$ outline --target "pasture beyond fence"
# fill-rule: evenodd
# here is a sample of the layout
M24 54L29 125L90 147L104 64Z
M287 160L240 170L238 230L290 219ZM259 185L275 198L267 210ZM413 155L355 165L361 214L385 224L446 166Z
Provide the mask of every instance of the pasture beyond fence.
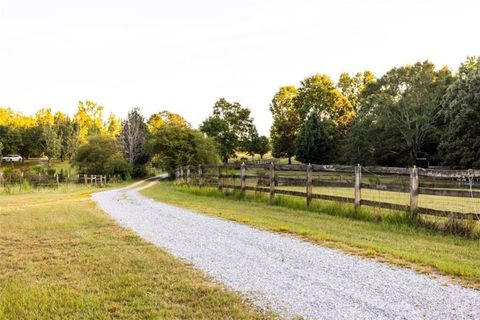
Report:
M25 174L22 172L17 172L10 174L5 174L2 172L0 172L0 186L23 183L21 182L26 181L31 185L35 187L52 187L58 186L62 183L73 183L97 185L107 185L107 175L93 175L81 174L72 176L68 175L54 173L56 174L37 173L39 174Z
M471 220L480 220L480 213L477 206L480 198L479 184L480 178L480 170L446 170L426 169L414 167L410 168L347 166L335 165L289 165L277 164L273 163L246 164L206 165L179 167L176 171L176 183L202 186L216 186L219 190L228 189L238 190L242 193L249 191L268 193L272 201L277 194L306 198L306 202L309 206L313 199L351 203L356 209L365 206L402 211L408 211L412 219L419 214L441 217ZM362 197L362 191L366 193L375 190L384 197L383 201L375 200L369 195ZM419 205L419 196L426 196L422 201L423 205ZM446 203L452 199L457 204L453 206Z

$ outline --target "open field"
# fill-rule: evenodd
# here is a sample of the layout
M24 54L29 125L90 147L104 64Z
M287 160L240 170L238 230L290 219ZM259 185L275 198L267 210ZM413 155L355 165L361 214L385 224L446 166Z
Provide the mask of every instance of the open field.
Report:
M467 181L459 181L455 179L449 179L429 177L421 177L419 186L431 190L443 190L466 192L466 197L424 194L418 195L418 206L422 208L453 212L480 214L480 198L470 195L470 191L478 193L477 181L470 187ZM377 185L396 189L389 191L362 187L361 192L362 200L372 201L406 206L410 205L409 182L409 177L404 175L383 175L364 173L360 182L369 185ZM344 172L313 172L312 177L313 181L329 182L335 185L312 186L312 193L316 194L349 198L353 201L355 192L354 187L355 178L352 173ZM280 181L282 178L307 179L304 171L275 171L276 177L281 179L274 189L306 192L306 182L298 182L294 183ZM250 187L269 187L268 176L268 170L261 168L252 168L247 170L246 185ZM240 187L240 169L225 168L223 181L224 185L234 185ZM217 185L216 169L208 169L204 171L209 177L206 183ZM383 210L372 209L382 213ZM250 174L254 178L248 178ZM193 173L197 172L193 169Z
M363 221L340 216L342 205L319 207L326 214L322 213L270 205L264 201L265 197L260 195L257 202L253 201L253 196L247 197L247 200L237 201L237 197L224 195L212 188L205 188L201 190L196 187L176 187L170 182L164 182L141 192L146 195L155 199L208 214L252 225L262 229L291 233L309 240L349 252L404 266L409 266L419 271L447 275L466 284L480 287L480 240L468 239L456 236L445 236L426 229L420 226L411 225L400 217L396 219L387 219L380 221ZM314 200L314 206L319 203Z
M74 185L69 187L68 191L62 188L0 196L0 319L156 319L160 318L175 319L258 319L268 317L256 312L238 296L207 280L203 275L154 246L143 241L132 232L120 227L99 210L89 198L97 188Z

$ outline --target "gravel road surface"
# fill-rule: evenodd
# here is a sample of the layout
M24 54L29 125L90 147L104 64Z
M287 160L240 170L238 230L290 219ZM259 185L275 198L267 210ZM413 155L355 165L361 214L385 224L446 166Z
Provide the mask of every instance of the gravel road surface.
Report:
M134 189L121 189L93 194L93 198L101 208L122 225L132 229L143 238L163 248L172 254L188 261L214 279L241 293L262 309L269 310L286 317L300 317L310 319L480 319L480 291L446 283L407 269L397 268L282 235L259 230L233 222L196 213L152 200L141 195Z

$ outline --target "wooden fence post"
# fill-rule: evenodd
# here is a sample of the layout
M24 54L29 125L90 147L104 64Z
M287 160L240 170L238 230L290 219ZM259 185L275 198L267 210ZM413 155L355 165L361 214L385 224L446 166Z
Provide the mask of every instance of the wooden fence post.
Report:
M273 201L275 194L275 173L274 164L272 161L270 164L269 180L270 186L270 201Z
M183 167L180 167L180 184L183 184L184 180L184 172Z
M241 165L241 194L243 195L245 194L246 180L246 166L244 162Z
M200 188L203 186L203 174L202 165L200 165L202 164L198 165L198 184Z
M312 174L312 166L310 163L307 167L306 176L306 200L307 206L310 206L312 199L312 179L313 181Z
M87 182L87 176L88 175L84 174L84 183L86 186Z
M414 167L410 169L410 218L413 219L417 217L418 199L419 189L418 191L419 186L419 182L418 169L415 165Z
M358 209L361 205L361 174L362 168L360 164L357 164L356 168L355 166L355 200L354 205L355 209Z
M188 185L191 183L191 172L190 167L191 166L187 165L186 174L186 181Z
M218 190L221 191L223 190L223 182L222 171L222 167L220 166L216 167L218 168Z

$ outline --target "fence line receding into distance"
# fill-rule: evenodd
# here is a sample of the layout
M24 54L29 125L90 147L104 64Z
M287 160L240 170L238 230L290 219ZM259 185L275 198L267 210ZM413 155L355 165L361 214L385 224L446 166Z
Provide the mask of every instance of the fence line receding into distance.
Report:
M474 190L472 182L480 180L480 170L448 170L426 169L415 167L410 168L349 166L339 165L297 165L277 164L272 163L246 164L239 164L186 166L177 168L176 173L176 183L202 186L216 186L219 190L230 189L238 190L243 193L251 191L268 193L272 201L277 194L282 195L302 197L306 198L306 203L310 206L312 199L345 202L353 204L355 208L367 206L404 211L408 211L412 218L420 214L442 217L471 220L480 220L480 212L460 212L423 207L419 206L419 198L421 194L440 197L451 197L480 199L480 191ZM403 204L371 200L362 198L362 189L402 193L409 196L409 204ZM403 185L374 182L362 182L362 173L381 176L389 175L408 178L408 184ZM437 179L441 181L461 181L469 189L428 187L420 186L421 179ZM337 188L354 188L351 197L347 196L332 195L313 192L313 186ZM351 174L353 179L319 179L313 177L313 173L344 173ZM280 189L279 185L284 186L305 187L305 191L290 190ZM279 176L279 173L292 173L296 176ZM248 181L256 181L255 186L248 185ZM237 178L240 182L239 186L235 184ZM226 183L227 180L233 180L231 184ZM260 170L264 170L261 174L257 173Z

